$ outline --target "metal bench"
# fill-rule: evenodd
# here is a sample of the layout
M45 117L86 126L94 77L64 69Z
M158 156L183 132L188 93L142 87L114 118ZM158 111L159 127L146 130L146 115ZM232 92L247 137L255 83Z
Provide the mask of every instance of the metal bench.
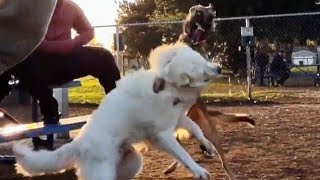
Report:
M44 135L68 132L72 130L80 129L91 117L91 115L86 115L88 116L82 116L70 118L62 119L60 120L60 124L52 125L44 125L43 122L39 122L26 124L19 124L6 127L0 128L0 143L2 143L19 140L38 137ZM5 156L0 156L0 163L15 163L15 159L13 156L3 155Z
M289 74L290 74L290 78L294 78L297 79L297 77L302 77L300 76L312 78L313 80L313 85L315 86L319 86L320 84L320 64L305 65L301 65L289 64L288 67L289 70L295 68L302 73L301 74L299 73L290 71ZM268 86L272 87L275 83L276 76L271 73L270 68L270 64L268 64L268 65L265 72L264 77L263 79L266 80ZM317 71L315 72L309 72L304 70L303 67L317 67ZM258 77L257 76L258 72L257 74L256 68L252 68L254 69L254 73L253 82L255 82L256 81Z
M74 87L81 86L81 84L80 80L75 80L60 86L56 86L54 85L49 88L53 88L55 98L57 99L59 107L59 111L61 112L61 118L65 118L69 117L69 107L68 92L68 88ZM32 139L35 149L38 149L39 146L43 145L47 146L48 149L53 149L54 139L54 138L53 134L47 134L47 139L45 140L41 140L41 139L37 137L33 137ZM38 122L38 100L33 98L32 99L32 118L33 122ZM70 138L69 132L68 131L60 132L62 133L57 135L60 137L65 138Z
M320 64L303 65L300 65L290 64L289 68L291 68L289 69L295 68L297 69L305 75L305 76L310 77L314 79L314 86L319 86L320 82ZM312 72L308 72L301 68L304 67L315 67L317 68L316 72L310 73Z
M38 122L38 100L32 98L32 121L35 123L25 124L16 124L11 127L0 128L0 143L8 142L28 138L32 138L35 147L37 147L39 142L39 138L38 137L43 135L47 135L46 143L48 147L51 146L53 147L54 139L53 133L54 134L62 133L64 137L69 137L69 131L81 128L88 118L87 116L72 118L68 118L69 114L68 88L74 87L81 86L80 80L75 80L61 86L54 86L50 87L54 90L54 95L58 102L59 106L59 110L62 114L62 118L59 124L55 125L44 125L43 122ZM14 163L14 157L10 156L0 156L0 163ZM15 86L18 84L14 84L11 86Z

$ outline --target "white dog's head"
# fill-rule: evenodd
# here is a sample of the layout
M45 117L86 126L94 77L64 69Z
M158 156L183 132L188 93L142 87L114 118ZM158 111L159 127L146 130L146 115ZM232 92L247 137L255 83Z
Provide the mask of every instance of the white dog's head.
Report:
M212 63L208 63L200 54L185 44L181 43L177 43L172 45L163 45L156 48L151 52L149 60L150 64L151 71L157 72L165 81L170 83L178 87L189 87L200 88L208 84L212 79L218 75L218 66Z

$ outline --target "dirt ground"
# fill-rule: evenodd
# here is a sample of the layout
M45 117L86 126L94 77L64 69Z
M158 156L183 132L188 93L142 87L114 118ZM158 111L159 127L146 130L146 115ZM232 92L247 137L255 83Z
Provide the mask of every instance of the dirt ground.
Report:
M256 128L250 128L243 124L231 125L220 125L219 128L223 141L223 146L226 153L227 160L236 176L239 180L244 179L293 180L297 179L310 180L320 179L320 170L319 166L320 162L320 102L319 104L320 94L318 90L310 91L297 91L299 98L293 101L282 100L281 103L242 103L238 102L228 103L222 103L210 105L209 109L221 110L223 112L229 112L248 113L252 115L257 123ZM173 161L167 154L154 150L144 153L144 167L141 173L136 179L192 179L192 175L184 168L180 167L177 171L167 176L161 172ZM217 157L210 159L203 158L197 143L193 140L184 142L184 146L196 161L210 171L212 179L227 179L222 169L219 161ZM76 178L72 171L57 175L45 176L34 178L24 178L15 174L12 166L0 166L0 179L16 179L51 180L56 179L67 180ZM4 104L4 108L20 119L25 119L29 116L30 106L20 106L8 104ZM71 105L70 112L72 116L88 114L94 110L96 106ZM9 153L11 152L3 148L0 153Z

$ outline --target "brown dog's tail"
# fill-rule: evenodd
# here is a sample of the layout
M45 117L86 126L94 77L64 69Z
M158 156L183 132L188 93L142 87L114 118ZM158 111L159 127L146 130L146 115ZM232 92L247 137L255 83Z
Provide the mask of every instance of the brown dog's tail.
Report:
M207 111L208 115L214 117L218 120L223 123L236 123L243 122L247 123L252 126L254 127L256 124L252 117L247 114L229 113L231 114L222 113L218 111Z

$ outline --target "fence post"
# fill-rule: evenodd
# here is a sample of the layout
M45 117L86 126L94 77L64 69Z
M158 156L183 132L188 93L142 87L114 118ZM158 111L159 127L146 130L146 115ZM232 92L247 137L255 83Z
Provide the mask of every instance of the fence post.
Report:
M119 41L119 26L117 22L116 27L116 59L117 63L116 61L119 70L121 70L121 66L119 65L121 64L120 61L120 55L119 50L120 46Z
M247 86L248 84L247 88L248 98L250 100L252 100L252 75L251 60L250 45L247 45L246 48L246 56L247 72ZM246 27L249 28L250 26L250 22L249 18L247 18L245 19Z

